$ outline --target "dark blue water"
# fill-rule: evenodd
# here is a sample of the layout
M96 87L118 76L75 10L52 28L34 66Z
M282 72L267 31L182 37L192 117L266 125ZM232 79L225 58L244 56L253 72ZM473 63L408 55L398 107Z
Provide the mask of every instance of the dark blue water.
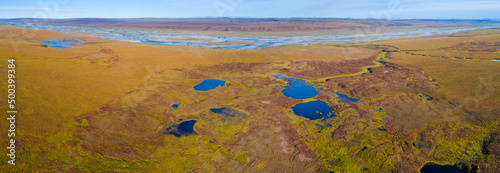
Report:
M178 108L180 104L173 104L172 107L173 109L177 109Z
M45 41L41 41L41 43L47 44L51 44L53 45L47 47L51 48L64 49L74 48L72 46L68 46L68 44L73 45L77 45L86 43L87 42L82 42L75 40L47 40Z
M386 131L388 130L384 127L386 126L382 126L376 129L378 129L378 130L382 131Z
M460 169L456 166L448 165L437 165L433 164L431 165L426 165L420 169L420 172L423 173L464 173L466 172Z
M225 115L227 117L235 117L237 116L245 118L248 117L245 114L233 109L229 108L212 108L214 109L210 109L210 111L216 113Z
M304 80L303 80L296 78L288 78L283 75L279 74L277 75L271 75L273 76L280 79L288 80L289 84L286 88L281 91L285 96L290 97L296 99L305 99L312 98L318 95L319 95L319 93L317 89L312 85Z
M429 101L432 101L433 99L430 97L425 100Z
M336 116L334 112L333 111L333 107L322 101L318 100L316 101L312 101L304 103L300 103L292 107L294 113L297 115L313 120L324 118L332 117Z
M296 78L288 78L281 74L271 75L279 79L289 80L289 85L284 88L281 92L286 96L295 99L304 99L313 98L319 94L318 89L309 83L303 80ZM318 100L316 101L312 101L304 103L300 103L292 107L293 111L296 115L304 117L313 120L324 118L333 117L336 115L333 111L333 107L322 101Z
M193 128L196 122L196 120L191 120L189 121L185 121L180 123L178 126L179 131L181 131L187 133L193 133L194 131L194 129Z
M217 88L217 87L221 86L225 86L226 84L226 82L222 80L212 79L208 79L206 80L205 80L199 84L193 87L195 90L200 91L206 91Z
M361 99L358 99L352 98L346 95L338 93L337 91L336 93L338 97L339 98L343 101L348 103L352 102L356 102L360 100Z
M162 131L160 131L161 134L168 135L173 135L177 137L192 135L198 134L194 131L194 126L196 122L196 120L188 120L190 121L185 121L180 123L180 124L173 125Z

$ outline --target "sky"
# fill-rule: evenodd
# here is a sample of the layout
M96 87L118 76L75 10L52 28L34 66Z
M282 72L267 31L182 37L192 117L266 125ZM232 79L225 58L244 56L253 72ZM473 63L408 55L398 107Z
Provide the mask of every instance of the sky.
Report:
M0 5L0 18L82 18L86 17L101 18L138 18L147 17L170 18L209 17L278 17L282 18L297 17L321 17L344 18L366 18L389 19L469 19L500 18L500 0L441 0L437 1L425 0L318 0L311 1L301 0L150 0L146 1L134 0L87 0L83 1L71 0L4 0Z

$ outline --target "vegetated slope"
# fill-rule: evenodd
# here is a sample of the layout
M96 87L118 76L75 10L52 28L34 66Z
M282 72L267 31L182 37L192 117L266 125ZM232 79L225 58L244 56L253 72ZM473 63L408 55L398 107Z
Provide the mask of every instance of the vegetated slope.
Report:
M196 142L189 145L176 139L165 142L165 138L160 136L148 141L142 139L158 135L145 133L156 132L156 127L169 125L174 119L166 121L161 120L170 116L175 117L183 114L157 114L161 119L150 120L144 112L153 111L154 103L162 103L160 95L149 101L150 94L160 91L170 101L161 105L162 110L186 96L183 91L192 91L192 87L202 78L188 79L197 74L188 72L200 65L213 65L237 62L242 63L269 62L299 59L309 59L333 61L340 61L346 58L358 59L366 57L376 52L368 49L318 47L311 53L309 48L299 48L287 47L276 49L246 50L223 50L187 47L171 47L112 41L51 31L26 29L17 27L1 27L0 44L2 62L7 62L8 58L16 58L17 73L18 109L23 111L18 122L17 145L17 153L25 158L17 163L16 170L24 172L31 170L49 171L66 170L108 171L113 170L141 170L168 165L168 161L161 165L140 159L152 156L150 152L159 152L158 158L167 159L162 152L176 145L197 147ZM97 130L111 128L105 122L122 123L122 126L117 126L112 130L105 131L105 135L120 131L123 126L128 130L144 130L144 135L125 134L117 135L113 138L92 138L82 134L76 127L87 126L98 128L91 131L90 135ZM40 42L46 40L78 40L88 43L75 46L71 49L53 49ZM90 119L86 122L79 119L100 110L120 110L112 115L123 121L108 121L114 118ZM171 84L173 88L159 89L151 88L158 76L164 70L164 80ZM139 104L141 99L147 99L140 107L143 111L136 113L129 109L129 104L134 105ZM229 152L220 150L227 157L232 160L232 155L243 154L242 151ZM136 93L127 104L119 104L116 109L113 105L120 103ZM190 140L209 142L208 138L198 140L199 136L192 136ZM168 151L180 155L186 148ZM355 54L344 55L343 51L359 50ZM137 149L136 144L142 149L134 155L132 148ZM187 170L197 166L193 164L185 164ZM150 125L152 129L142 129L144 124ZM2 164L3 169L12 169L8 165ZM127 157L121 158L120 153L126 153ZM7 163L7 157L2 157L3 163ZM173 159L169 161L182 162L183 160ZM135 161L125 162L121 159L128 159ZM189 99L184 99L183 102L190 103ZM161 144L161 150L154 149ZM103 137L95 133L93 137ZM2 126L2 130L6 130L7 126ZM100 109L109 107L114 109ZM7 147L5 142L2 146Z
M2 28L1 40L2 58L15 57L18 63L21 104L26 120L19 122L20 153L24 158L19 164L18 171L117 171L228 172L325 172L330 171L363 172L417 172L425 163L454 164L461 163L466 166L488 171L498 169L498 156L494 144L498 143L498 101L500 93L496 89L499 75L497 62L482 60L469 60L407 54L396 44L405 43L407 39L346 45L304 47L299 45L257 50L234 50L162 46L104 40L40 30L38 34L28 35L20 28ZM284 96L281 91L288 81L274 78L273 73L303 79L320 88L318 97L306 100L297 100ZM293 105L319 99L332 106L337 116L313 121L296 115L290 110ZM45 48L39 41L49 39L75 39L89 43L66 50ZM192 87L207 79L227 80L227 86L204 92L196 91ZM183 122L195 120L194 133L176 136L165 132ZM346 102L336 96L336 92L362 100L357 102ZM234 114L229 116L210 110L214 108L230 108ZM466 41L478 41L473 33ZM117 57L117 61L109 61L108 57ZM440 38L418 38L423 40Z

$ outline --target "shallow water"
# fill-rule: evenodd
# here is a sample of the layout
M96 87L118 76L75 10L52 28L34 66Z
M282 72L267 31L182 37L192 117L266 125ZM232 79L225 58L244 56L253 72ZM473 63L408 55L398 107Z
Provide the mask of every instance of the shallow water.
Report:
M362 34L340 35L308 36L269 36L255 37L233 36L226 37L220 36L206 35L194 33L190 33L170 32L126 30L84 27L68 26L36 25L24 23L0 23L0 25L8 25L24 27L32 29L40 29L57 31L74 34L84 35L99 38L158 45L171 46L180 46L203 47L218 49L257 49L295 44L299 44L308 45L312 43L350 42L354 42L373 41L387 39L404 37L425 36L456 33L455 32L487 28L493 28L499 26L485 26L465 28L433 28L408 32L387 33L377 34Z
M64 49L68 49L73 48L72 46L68 46L67 44L74 45L84 44L87 42L82 42L75 40L48 40L44 41L41 41L41 43L48 44L53 44L47 47L51 48Z
M271 75L280 79L288 80L289 81L289 85L287 86L281 91L285 96L290 97L296 99L305 99L312 98L318 95L319 95L319 93L317 89L312 85L304 80L303 80L296 78L288 78L283 75L280 74L276 75Z
M361 99L358 99L352 98L346 95L338 93L337 91L336 94L338 97L339 98L343 101L348 103L352 102L356 102L360 100Z
M218 87L224 86L226 85L226 81L214 79L209 79L205 80L199 84L193 87L196 91L206 91L214 89Z
M214 109L210 109L210 111L216 113L224 115L227 117L238 117L236 116L240 117L247 118L247 114L246 116L245 114L233 109L229 108L212 108Z
M72 46L60 45L52 45L47 47L52 48L63 49L67 49L74 48Z
M322 101L318 100L316 101L312 101L304 103L300 103L292 107L294 113L297 115L313 120L324 118L334 117L336 116L334 112L333 111L333 107Z
M48 40L44 41L41 41L41 43L48 44L58 45L65 44L84 44L85 42L78 41L76 40Z

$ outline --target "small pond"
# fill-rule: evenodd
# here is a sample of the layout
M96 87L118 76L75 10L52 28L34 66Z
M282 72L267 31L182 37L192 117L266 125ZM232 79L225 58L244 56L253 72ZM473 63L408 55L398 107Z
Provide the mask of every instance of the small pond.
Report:
M334 112L333 111L333 107L322 101L318 100L314 101L313 101L302 103L300 103L292 107L294 113L297 115L313 120L324 118L327 118L336 116Z
M290 97L296 99L305 99L312 98L318 95L319 95L319 93L317 89L312 85L304 80L296 78L288 78L283 75L280 74L276 75L271 75L277 78L287 80L289 81L289 85L287 86L281 91L285 96Z
M176 103L178 104L173 104L172 107L174 109L180 108L179 107L180 104Z
M198 134L194 131L194 126L196 122L196 120L188 120L190 121L186 121L179 123L181 124L176 124L169 127L164 130L160 131L161 134L168 135L173 135L177 137L192 135Z
M214 79L209 79L205 80L199 84L193 87L195 91L206 91L214 89L221 86L225 86L226 85L226 81Z
M71 46L67 46L70 45L75 45L84 44L87 42L83 42L75 40L48 40L44 41L41 41L41 43L48 44L53 44L47 47L49 47L50 48L65 49L74 48Z

